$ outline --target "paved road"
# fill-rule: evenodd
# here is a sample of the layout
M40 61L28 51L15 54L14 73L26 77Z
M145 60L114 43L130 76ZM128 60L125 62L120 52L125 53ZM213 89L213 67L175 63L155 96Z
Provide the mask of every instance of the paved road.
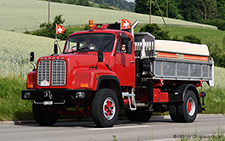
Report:
M169 116L162 118L157 117L153 117L149 122L143 123L133 123L127 120L119 120L115 126L111 128L97 128L92 121L80 122L70 122L58 123L52 127L42 127L36 124L22 125L0 125L0 141L5 141L14 140L19 141L32 140L32 141L36 140L57 141L57 140L64 141L68 140L79 141L113 141L114 137L112 136L115 135L115 138L119 141L131 141L154 140L177 140L182 135L188 135L190 137L195 135L205 137L211 134L218 132L218 129L225 130L225 115L199 115L194 123L174 123L170 120Z

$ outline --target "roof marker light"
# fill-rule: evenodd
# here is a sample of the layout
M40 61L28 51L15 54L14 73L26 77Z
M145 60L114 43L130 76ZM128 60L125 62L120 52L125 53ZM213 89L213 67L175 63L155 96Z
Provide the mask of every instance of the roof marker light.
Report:
M89 28L92 28L93 26L93 20L89 20Z

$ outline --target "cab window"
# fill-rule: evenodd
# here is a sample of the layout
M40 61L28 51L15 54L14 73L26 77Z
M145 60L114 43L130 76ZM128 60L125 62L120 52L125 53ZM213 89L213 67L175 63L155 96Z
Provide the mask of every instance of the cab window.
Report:
M120 38L117 43L117 45L116 52L119 53L123 53L132 54L132 42L130 38L122 39Z

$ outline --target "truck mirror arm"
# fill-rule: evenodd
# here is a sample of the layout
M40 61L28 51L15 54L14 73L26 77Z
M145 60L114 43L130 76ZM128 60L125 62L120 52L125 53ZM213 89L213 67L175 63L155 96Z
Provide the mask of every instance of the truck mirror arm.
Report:
M61 49L57 40L54 42L54 54L58 54L58 47L59 45L59 49L60 53L62 53Z
M30 62L33 67L34 67L33 70L34 71L36 71L36 68L34 64L33 65L34 57L34 52L31 52L30 55Z

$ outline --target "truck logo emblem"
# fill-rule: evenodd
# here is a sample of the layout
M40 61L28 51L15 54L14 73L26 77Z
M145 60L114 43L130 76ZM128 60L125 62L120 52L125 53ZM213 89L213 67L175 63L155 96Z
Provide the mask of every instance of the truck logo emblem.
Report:
M41 86L49 86L50 84L47 80L43 80L41 83Z
M44 97L49 97L49 99L52 99L53 95L52 96L51 91L48 90L44 92Z

